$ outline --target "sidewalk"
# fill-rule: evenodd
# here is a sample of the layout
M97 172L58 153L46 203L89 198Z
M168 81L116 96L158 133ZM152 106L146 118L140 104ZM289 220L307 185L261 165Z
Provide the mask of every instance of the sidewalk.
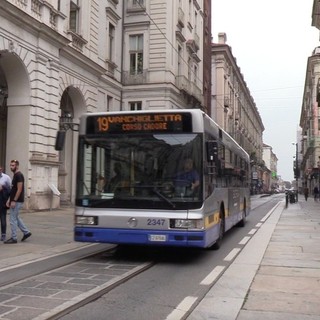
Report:
M310 199L306 202L301 195L298 203L290 204L286 210L284 201L280 203L271 215L262 225L234 261L188 318L188 320L210 319L229 320L316 320L320 320L320 203Z
M21 217L32 233L32 236L21 244L22 233L18 231L18 244L4 244L0 241L0 272L7 268L39 259L41 259L63 253L71 250L78 249L92 245L87 243L77 243L73 241L73 220L74 208L65 208L57 210L45 211L25 212L21 213ZM10 238L11 233L9 219L7 219L7 238Z

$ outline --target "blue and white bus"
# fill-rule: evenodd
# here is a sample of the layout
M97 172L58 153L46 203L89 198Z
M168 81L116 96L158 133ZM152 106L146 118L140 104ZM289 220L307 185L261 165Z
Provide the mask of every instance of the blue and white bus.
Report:
M249 155L240 146L207 115L199 109L180 109L175 110L92 113L85 114L80 117L77 173L77 183L74 236L75 241L128 244L213 248L218 249L225 232L236 225L243 225L250 210L249 180L250 174ZM183 166L189 161L189 173L185 174L187 169Z

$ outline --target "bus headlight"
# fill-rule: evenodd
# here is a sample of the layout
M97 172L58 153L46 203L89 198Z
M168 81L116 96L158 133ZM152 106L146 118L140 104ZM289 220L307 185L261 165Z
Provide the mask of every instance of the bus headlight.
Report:
M202 219L170 219L170 227L173 228L192 229L202 229L204 228L204 224Z
M82 225L98 225L98 217L94 216L80 216L76 215L75 218L75 224Z

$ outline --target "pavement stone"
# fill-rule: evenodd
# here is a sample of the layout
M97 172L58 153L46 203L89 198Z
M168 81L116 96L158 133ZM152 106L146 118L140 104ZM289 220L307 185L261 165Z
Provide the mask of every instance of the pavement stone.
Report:
M300 201L285 208L283 200L252 237L233 262L190 315L187 320L211 319L226 320L312 320L320 320L320 203L310 199L306 202L300 197ZM103 288L107 289L122 277L135 273L139 266L110 262L102 265L93 260L91 261L80 261L70 266L64 267L24 280L0 288L0 319L33 319L44 320L72 306ZM77 243L73 241L73 208L65 208L58 210L22 213L22 218L32 232L32 236L26 242L12 245L0 244L0 272L35 260L39 260L93 245L86 243ZM252 199L252 208L262 204L261 199L257 196Z
M284 201L280 203L273 213L253 236L237 257L233 263L226 271L187 319L192 320L208 319L231 320L315 320L320 318L320 203L309 199L309 201L302 200L285 208ZM260 205L258 198L252 207Z

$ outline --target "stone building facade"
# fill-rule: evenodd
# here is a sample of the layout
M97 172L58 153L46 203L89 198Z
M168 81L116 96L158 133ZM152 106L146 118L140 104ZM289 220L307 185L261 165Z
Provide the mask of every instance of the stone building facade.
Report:
M295 178L301 182L301 188L306 187L307 186L311 191L315 186L320 184L320 127L319 123L320 115L319 109L320 103L320 48L315 48L311 55L308 59L303 98L300 119L300 126L303 132L298 137L296 147L297 147L298 163L297 167L298 169L295 173ZM299 160L301 154L301 162Z
M60 203L73 204L76 186L77 123L80 115L85 112L137 110L148 109L199 108L205 110L210 109L211 100L203 97L209 94L211 74L204 75L204 62L211 51L210 35L211 4L209 0L176 1L166 0L72 0L68 1L50 0L2 0L0 6L0 161L8 172L10 159L18 159L26 180L26 198L25 207L31 209L43 209L60 207ZM59 152L55 150L55 138L59 128L67 130L64 150ZM53 197L49 185L56 185L61 193L60 197Z
M279 183L277 173L277 165L278 159L276 155L273 151L271 146L264 144L263 147L263 160L265 165L265 169L263 173L263 191L266 192L272 192L278 189L279 187Z
M296 144L298 160L297 165L294 165L294 171L297 167L295 174L295 177L301 188L308 187L311 192L313 192L313 188L320 185L320 113L319 109L320 105L320 47L316 47L308 59L307 64L304 89L300 119L301 134L298 135ZM312 26L313 26L320 30L320 18L319 14L320 8L320 1L314 0L312 10Z
M251 186L253 191L262 189L264 164L262 159L263 147L263 136L264 126L257 107L241 72L232 53L231 47L226 42L226 33L220 33L218 37L218 43L212 43L212 90L211 113L212 118L240 144L247 152L251 156L252 172L252 179Z

